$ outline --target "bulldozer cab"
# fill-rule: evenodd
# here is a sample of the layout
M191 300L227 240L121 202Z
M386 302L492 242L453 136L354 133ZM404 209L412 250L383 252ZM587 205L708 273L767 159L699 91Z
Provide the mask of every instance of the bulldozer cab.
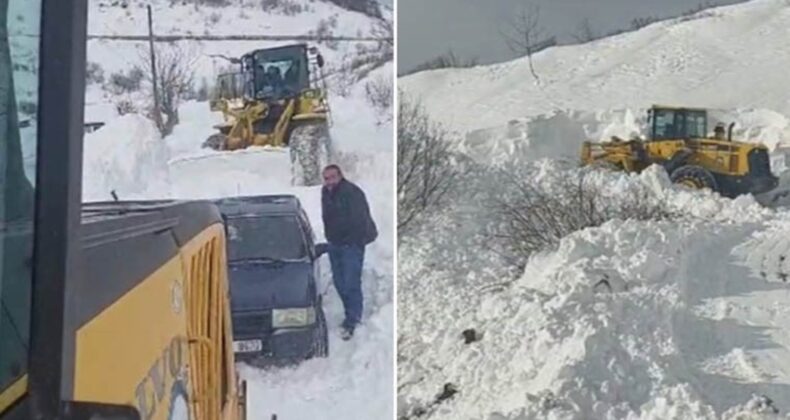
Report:
M256 50L245 55L241 58L242 73L246 82L246 89L245 96L254 100L278 100L296 96L305 90L311 88L311 62L308 56L309 49L304 43L280 47ZM324 62L318 55L317 63L320 67Z
M661 140L705 138L707 134L707 111L703 109L679 108L653 106L648 112L648 120L650 127L648 140Z

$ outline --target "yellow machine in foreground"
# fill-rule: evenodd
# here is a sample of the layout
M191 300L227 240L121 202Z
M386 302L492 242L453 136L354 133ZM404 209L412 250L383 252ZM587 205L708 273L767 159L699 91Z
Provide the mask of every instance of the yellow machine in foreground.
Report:
M25 53L10 55L8 27L0 31L0 144L4 152L0 156L4 176L0 178L0 397L0 420L139 420L242 420L246 418L245 386L236 373L232 340L224 222L216 206L211 202L185 201L82 203L81 182L87 0L21 0L9 8L9 0L0 0L0 25L15 21L42 22L40 27L27 27L18 48ZM16 94L37 104L34 116L37 124L21 137ZM27 160L23 159L22 137L37 153ZM17 67L29 73L17 78ZM14 10L14 19L8 19L8 9Z
M217 150L236 150L253 146L290 147L294 185L313 185L321 183L320 170L328 163L330 152L329 127L329 110L323 78L320 71L324 64L322 56L313 48L309 48L304 44L294 44L280 47L256 50L245 55L240 59L241 72L219 75L210 104L212 110L222 112L225 122L215 127L219 132L211 136L204 142L204 146Z
M639 172L653 164L659 164L664 167L673 182L695 188L708 188L730 198L743 194L759 194L775 189L779 180L771 173L768 149L763 145L732 140L732 123L725 138L724 126L717 126L713 137L707 137L707 110L700 109L653 106L649 111L648 120L650 127L647 140L635 139L626 141L618 138L606 143L583 142L581 154L582 164L609 167L613 169Z

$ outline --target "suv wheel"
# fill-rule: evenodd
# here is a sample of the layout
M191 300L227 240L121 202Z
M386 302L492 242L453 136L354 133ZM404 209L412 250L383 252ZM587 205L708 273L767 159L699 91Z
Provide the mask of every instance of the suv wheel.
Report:
M314 337L312 353L312 357L327 357L329 353L328 332L327 324L322 305L319 304L317 311L317 324Z

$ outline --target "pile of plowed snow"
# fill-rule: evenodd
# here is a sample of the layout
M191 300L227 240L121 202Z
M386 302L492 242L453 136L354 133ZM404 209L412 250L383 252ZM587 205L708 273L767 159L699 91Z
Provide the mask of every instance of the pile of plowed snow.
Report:
M790 217L758 206L750 196L732 200L671 186L664 171L655 166L638 176L595 171L586 176L614 200L632 190L645 191L676 214L670 220L645 222L618 220L571 234L554 249L532 256L519 279L509 282L498 257L478 247L469 249L474 230L459 228L448 236L447 228L460 224L452 211L469 214L471 205L465 202L425 225L418 238L405 241L399 257L399 384L399 416L426 409L428 419L694 419L740 418L736 414L790 410L790 332L786 320L790 312L790 286L783 280L788 272ZM554 161L533 162L535 183L544 184L579 173ZM459 393L439 404L431 405L446 383L453 383ZM472 327L483 336L480 341L465 345L461 332Z
M477 129L467 133L460 145L460 151L481 161L496 162L513 159L522 160L534 160L545 158L578 159L582 143L586 141L607 142L614 136L626 139L648 135L647 109L628 109L624 110L590 111L571 110L511 120L507 125ZM777 175L785 170L785 154L790 146L790 120L785 116L770 110L760 109L744 109L740 110L709 110L709 132L719 121L727 125L733 122L733 140L761 143L767 146L771 152L773 172Z
M169 150L152 121L138 114L131 114L109 121L105 127L98 131L84 136L83 170L83 201L100 201L113 199L111 192L115 191L119 199L130 199L159 197L169 197L169 192L162 196L162 191L169 191L169 173L167 165L169 154Z

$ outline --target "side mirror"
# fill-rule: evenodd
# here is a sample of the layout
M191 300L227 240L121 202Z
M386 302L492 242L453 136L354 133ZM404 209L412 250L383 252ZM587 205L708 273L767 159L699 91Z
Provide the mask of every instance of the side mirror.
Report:
M316 58L317 59L317 63L319 67L319 68L323 68L324 64L324 60L322 55L320 54L318 54Z

